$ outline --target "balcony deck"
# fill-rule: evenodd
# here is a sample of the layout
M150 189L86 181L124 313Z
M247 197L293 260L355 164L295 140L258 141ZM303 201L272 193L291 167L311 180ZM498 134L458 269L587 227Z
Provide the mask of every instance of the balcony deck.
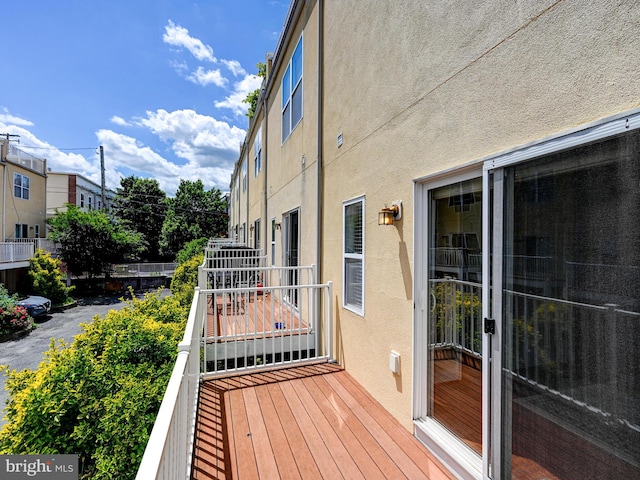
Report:
M192 475L193 480L212 479L344 478L443 479L455 478L418 441L387 412L340 366L330 363L317 364L236 376L207 381L201 386L197 420Z
M243 337L258 338L296 334L300 335L308 333L308 326L290 306L284 305L267 293L258 295L254 294L244 294L217 295L210 300L207 315L207 337L216 341L223 339Z

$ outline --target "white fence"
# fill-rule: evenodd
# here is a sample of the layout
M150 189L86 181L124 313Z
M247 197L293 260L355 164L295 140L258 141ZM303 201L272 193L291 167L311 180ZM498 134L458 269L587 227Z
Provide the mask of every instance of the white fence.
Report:
M34 256L35 250L34 242L15 243L17 242L2 242L0 245L0 263L21 262L30 260Z
M200 345L205 314L202 310L201 296L198 289L196 289L183 339L178 348L178 356L157 417L136 476L136 480L160 479L173 480L190 478L200 376Z
M113 265L112 277L144 277L165 276L169 276L173 275L177 264L175 263L136 263L132 264L121 264Z

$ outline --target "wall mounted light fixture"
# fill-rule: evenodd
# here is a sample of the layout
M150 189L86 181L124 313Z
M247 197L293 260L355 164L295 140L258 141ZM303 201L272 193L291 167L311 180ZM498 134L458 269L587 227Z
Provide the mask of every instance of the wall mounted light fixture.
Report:
M275 223L274 222L274 226L276 230L280 230L281 228L281 223L279 222Z
M400 200L392 202L391 207L386 206L379 211L378 218L378 225L393 225L394 221L399 221L402 217L402 202Z

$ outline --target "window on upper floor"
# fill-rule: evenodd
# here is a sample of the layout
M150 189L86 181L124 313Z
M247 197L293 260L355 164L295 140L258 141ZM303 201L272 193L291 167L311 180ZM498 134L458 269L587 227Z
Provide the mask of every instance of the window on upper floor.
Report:
M243 162L242 169L242 191L245 192L247 188L247 165L246 158Z
M30 180L27 176L16 173L14 173L14 196L17 198L21 198L27 200L30 198Z
M80 196L80 207L83 208L85 204L85 198L84 194L81 193Z
M92 210L92 198L90 195L88 198L88 209L91 210Z
M282 84L282 142L284 143L300 121L303 115L302 94L303 96L303 84L302 80L303 74L303 57L302 53L303 39L301 37L296 47L283 77Z
M254 142L254 177L257 177L260 172L262 168L262 137L261 126L256 135Z
M343 303L344 307L361 315L364 314L364 226L363 222L364 214L364 196L344 203L343 208L344 233L343 238Z

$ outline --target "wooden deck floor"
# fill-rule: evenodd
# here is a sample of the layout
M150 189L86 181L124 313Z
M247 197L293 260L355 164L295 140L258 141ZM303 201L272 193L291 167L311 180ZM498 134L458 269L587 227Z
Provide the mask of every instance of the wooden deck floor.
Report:
M201 387L194 454L193 479L331 479L450 479L454 478L418 441L387 412L339 365L324 363L207 381Z
M286 305L267 294L262 295L250 294L235 294L231 296L219 295L209 302L207 320L207 336L216 339L248 336L255 338L276 335L308 334L307 322L300 319L299 312L290 306Z

